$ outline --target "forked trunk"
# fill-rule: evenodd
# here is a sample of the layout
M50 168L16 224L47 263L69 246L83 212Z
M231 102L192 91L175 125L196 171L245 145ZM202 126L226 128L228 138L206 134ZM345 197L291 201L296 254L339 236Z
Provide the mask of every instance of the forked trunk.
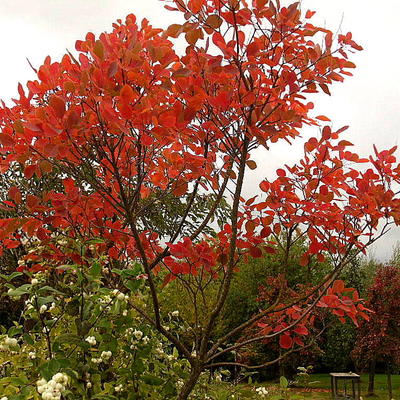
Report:
M178 395L177 400L186 400L194 388L196 384L201 372L201 368L192 368L189 378L186 380L179 394Z

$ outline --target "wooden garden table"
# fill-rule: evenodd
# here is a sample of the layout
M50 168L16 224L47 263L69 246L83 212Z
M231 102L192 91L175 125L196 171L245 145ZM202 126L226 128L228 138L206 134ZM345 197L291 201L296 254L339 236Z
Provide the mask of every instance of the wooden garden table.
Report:
M351 373L330 373L331 379L331 385L332 397L334 400L345 399L349 399L360 400L360 375L355 374L350 372ZM344 380L344 393L339 393L338 388L338 380ZM347 390L346 381L351 381L352 397L347 394Z

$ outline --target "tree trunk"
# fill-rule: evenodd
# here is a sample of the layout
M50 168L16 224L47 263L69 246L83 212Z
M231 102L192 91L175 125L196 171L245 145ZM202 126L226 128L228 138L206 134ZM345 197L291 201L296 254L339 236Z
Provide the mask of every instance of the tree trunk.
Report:
M388 395L388 399L391 400L393 397L392 384L391 371L389 366L388 365L387 372L387 383Z
M191 372L188 379L187 379L178 395L177 400L186 400L194 388L196 384L201 372L201 368L192 368Z
M369 376L368 391L367 396L371 396L374 395L374 383L375 373L376 361L374 360L370 362Z

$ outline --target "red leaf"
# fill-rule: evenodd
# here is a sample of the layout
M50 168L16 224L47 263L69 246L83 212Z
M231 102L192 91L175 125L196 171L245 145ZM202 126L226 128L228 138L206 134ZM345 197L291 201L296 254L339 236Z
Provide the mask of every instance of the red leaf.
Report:
M270 188L270 183L266 181L264 181L259 184L261 185L259 185L261 190L265 192L268 192Z
M187 193L188 187L188 183L183 181L179 181L176 186L174 190L173 189L173 194L178 197L183 195Z
M31 179L34 174L36 170L36 165L27 165L24 170L24 174L27 179Z
M300 346L304 346L304 342L302 341L300 337L296 336L295 338L294 336L294 342Z
M5 239L3 242L4 246L9 249L13 249L19 247L21 243L20 242L15 240Z
M9 198L13 200L16 204L20 204L22 199L22 196L20 190L16 187L14 186L9 189L8 194Z
M293 340L291 336L288 334L284 334L280 336L280 340L279 342L281 347L285 349L289 349L291 348L293 344Z
M314 11L308 10L306 13L305 17L306 19L310 19L316 12Z
M276 172L279 177L285 177L286 175L286 171L282 169L277 169Z
M262 256L262 252L260 248L253 246L254 247L250 247L249 250L250 253L253 258L261 258Z
M0 134L0 143L4 146L5 146L9 147L14 146L15 142L13 138L10 135L6 134Z
M43 241L48 240L49 238L48 234L47 234L49 231L41 227L39 227L36 232L36 236L39 237L37 238Z
M344 291L345 287L345 285L343 281L341 280L336 280L333 285L332 290L333 288L334 293L342 293Z
M295 328L294 332L300 335L308 335L309 333L308 329L303 325L300 325Z
M309 257L310 256L306 253L304 253L301 257L299 261L299 265L304 266L304 267L308 265L310 260Z

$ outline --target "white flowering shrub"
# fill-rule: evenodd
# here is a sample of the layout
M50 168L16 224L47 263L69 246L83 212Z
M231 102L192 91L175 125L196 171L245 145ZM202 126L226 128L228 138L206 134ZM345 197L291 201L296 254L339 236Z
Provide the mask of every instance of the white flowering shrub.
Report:
M37 400L128 399L176 399L177 390L188 374L188 362L181 359L177 350L154 329L152 324L135 311L135 305L147 309L147 295L142 280L135 278L141 275L140 266L134 265L127 269L119 269L107 264L106 258L91 261L87 266L77 265L62 266L54 270L36 273L24 272L29 282L19 286L12 285L15 278L21 279L21 273L14 273L6 279L7 296L24 301L25 305L20 320L7 330L1 326L0 343L0 396L9 400L33 399ZM188 328L179 317L179 312L165 312L164 326L179 336Z
M92 248L92 255L79 264L53 265L49 269L34 273L28 268L21 272L14 272L8 276L1 275L2 283L7 289L6 295L24 305L21 316L12 327L0 327L0 400L130 400L150 398L154 400L175 399L188 376L190 367L168 340L156 330L151 320L152 312L141 266L136 264L117 265L115 261L110 263L107 256L94 257ZM266 394L252 387L234 386L229 383L229 370L218 370L211 375L207 372L202 374L195 389L189 398L193 400L217 400L251 398L265 398ZM179 309L163 310L163 328L184 341L194 331L185 321ZM146 310L147 315L142 315L137 309ZM18 266L23 267L26 261L22 260ZM13 282L25 282L18 285Z

